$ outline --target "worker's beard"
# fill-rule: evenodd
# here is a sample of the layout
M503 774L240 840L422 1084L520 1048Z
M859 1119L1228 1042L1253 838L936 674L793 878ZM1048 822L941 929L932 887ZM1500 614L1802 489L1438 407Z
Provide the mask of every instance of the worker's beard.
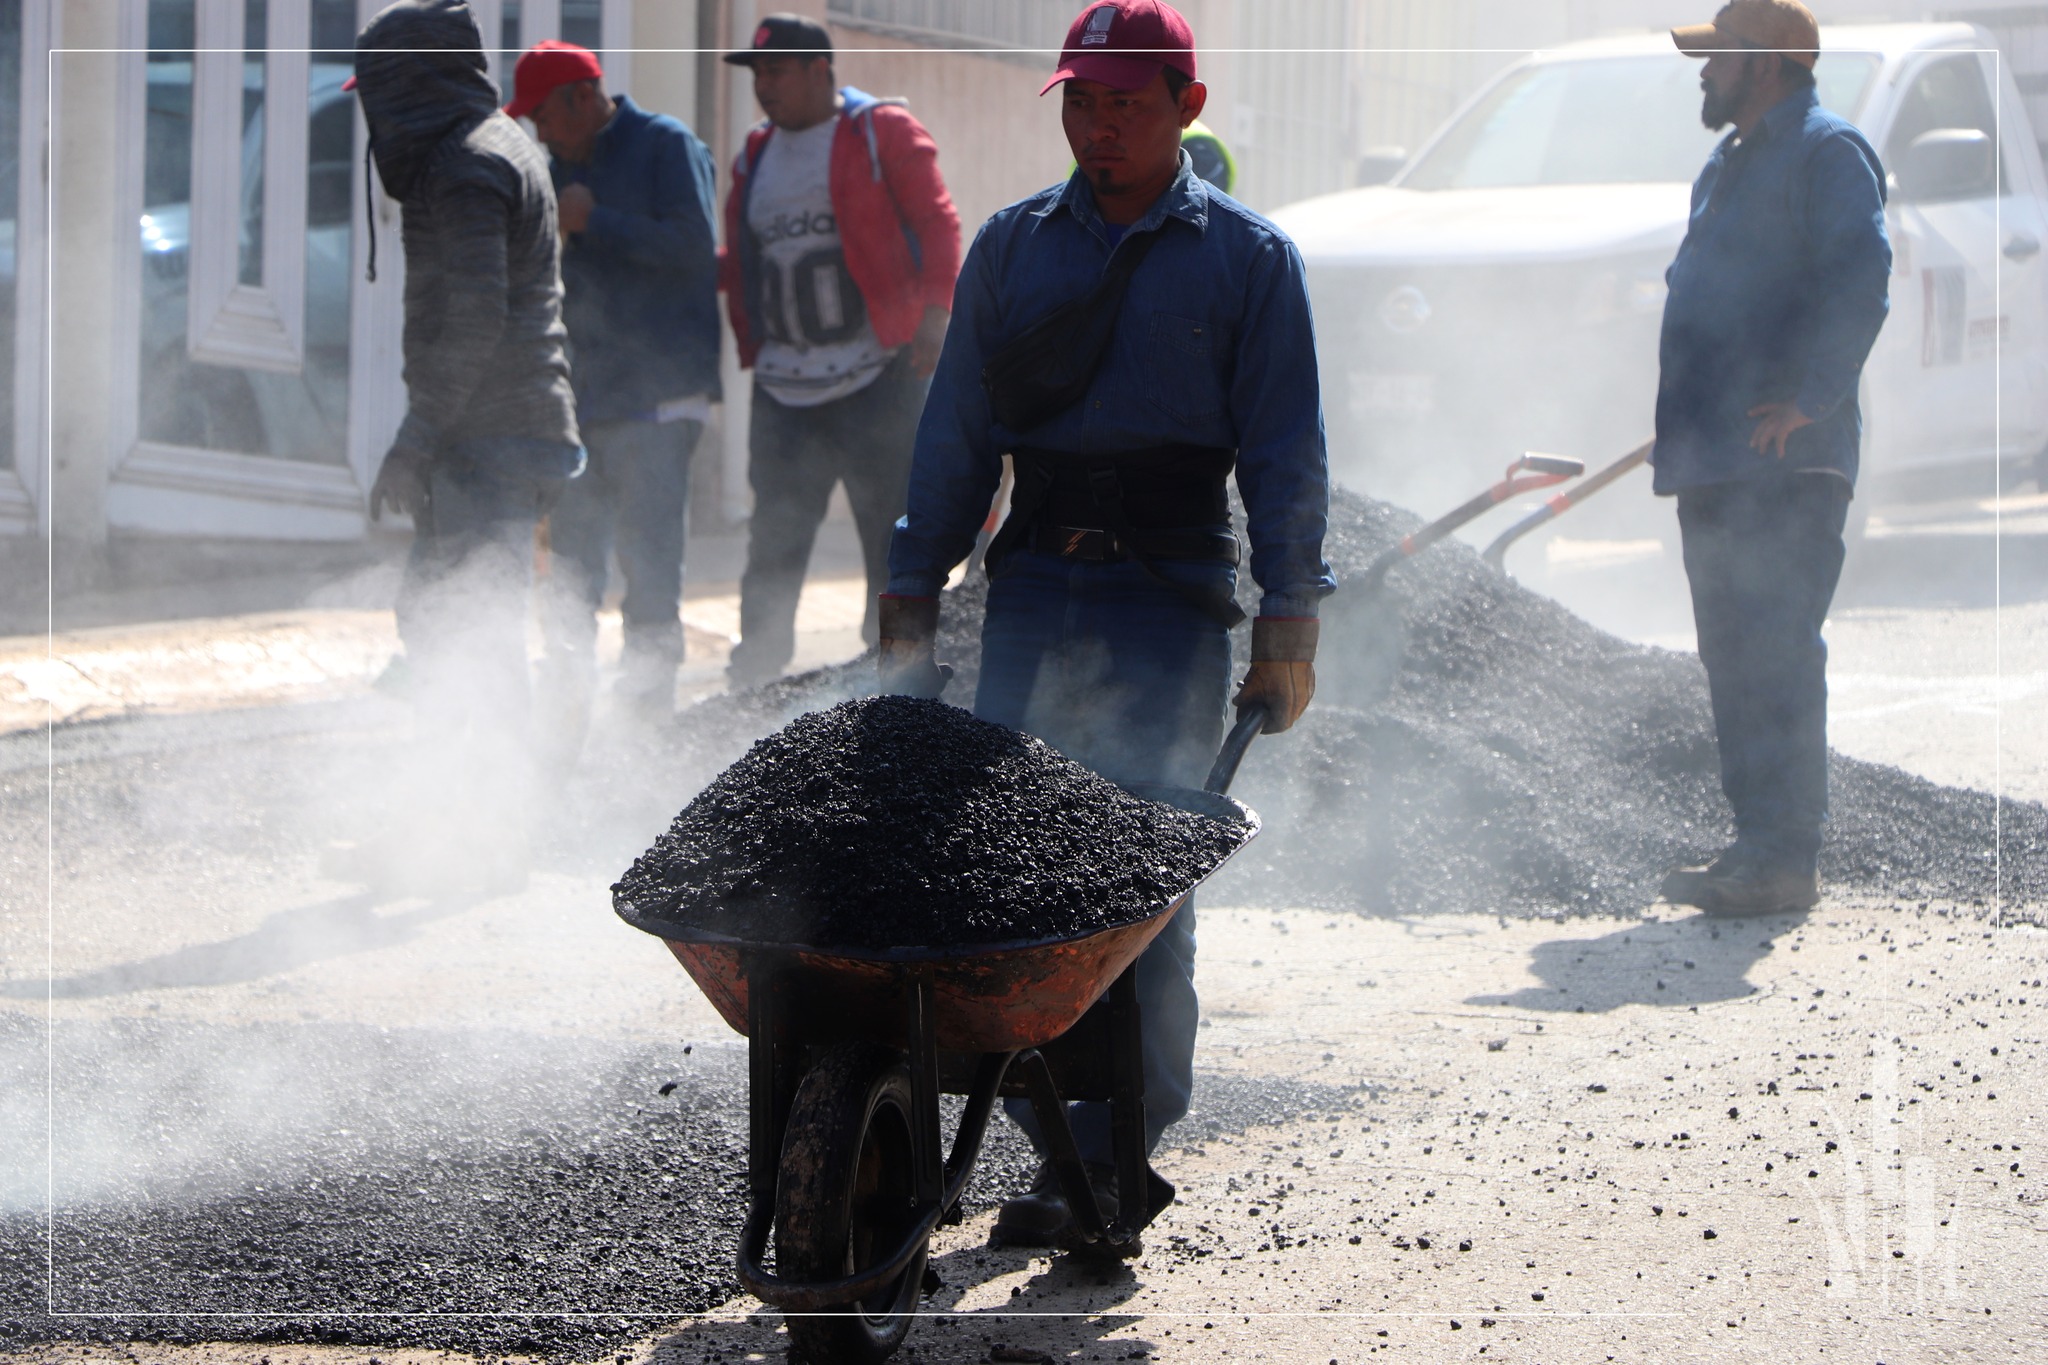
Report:
M1701 117L1703 125L1711 131L1719 132L1734 122L1734 115L1750 94L1754 79L1754 67L1746 58L1741 77L1733 84L1719 93L1710 87L1704 89Z
M1132 187L1117 179L1117 173L1113 170L1105 167L1094 170L1089 176L1091 187L1098 195L1113 195L1123 193Z

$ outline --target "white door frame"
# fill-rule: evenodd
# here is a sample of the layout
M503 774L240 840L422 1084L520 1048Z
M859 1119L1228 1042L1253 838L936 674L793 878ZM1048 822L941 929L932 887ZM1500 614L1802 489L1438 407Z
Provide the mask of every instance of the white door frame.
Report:
M381 236L380 279L374 286L360 282L368 241L360 228L352 234L356 275L351 291L348 460L339 466L146 441L140 438L140 339L142 284L139 239L147 109L147 6L135 3L122 9L122 60L115 100L123 135L118 141L116 230L110 265L115 284L113 465L106 512L110 527L174 534L289 540L353 540L365 534L369 476L403 413L390 411L390 390L398 386L397 326L403 282L395 212L379 199ZM282 7L297 21L284 31L304 32L307 0L272 0L274 18ZM221 192L222 176L203 185L195 146L194 196ZM302 188L306 170L302 147L291 177L269 177ZM363 223L362 187L352 192L352 220ZM358 22L366 22L382 5L358 0ZM355 147L359 155L365 134L358 117ZM304 250L303 231L290 249Z
M49 534L49 514L44 475L48 450L45 418L47 334L47 216L50 48L58 44L55 0L21 0L22 31L20 131L15 252L14 374L0 379L14 384L13 468L0 471L0 533Z

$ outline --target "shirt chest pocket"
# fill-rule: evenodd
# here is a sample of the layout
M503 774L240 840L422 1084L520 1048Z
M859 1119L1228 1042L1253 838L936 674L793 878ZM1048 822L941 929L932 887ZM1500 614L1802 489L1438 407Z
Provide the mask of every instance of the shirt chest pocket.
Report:
M1216 328L1208 322L1161 310L1152 314L1147 335L1145 375L1147 398L1168 415L1182 422L1193 422L1215 417L1224 407L1223 387L1217 376L1217 360L1223 341Z

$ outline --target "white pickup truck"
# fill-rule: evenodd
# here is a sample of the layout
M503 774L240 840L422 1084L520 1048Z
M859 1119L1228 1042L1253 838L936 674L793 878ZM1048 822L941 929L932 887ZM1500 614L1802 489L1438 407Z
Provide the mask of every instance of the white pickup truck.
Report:
M1665 271L1686 229L1690 186L1718 137L1700 125L1700 63L1677 52L1663 34L1575 44L1520 60L1467 102L1387 184L1305 200L1272 214L1304 253L1315 312L1333 467L1338 479L1425 511L1473 491L1524 449L1577 455L1596 468L1651 434ZM1873 142L1890 174L1891 312L1864 372L1864 477L1859 505L1960 493L1983 496L2017 475L2035 475L2048 437L2048 283L2040 250L2048 237L2048 183L2025 110L1986 33L1967 24L1894 24L1824 29L1816 76L1821 104L1853 120ZM1646 513L1647 478L1613 497L1603 521Z

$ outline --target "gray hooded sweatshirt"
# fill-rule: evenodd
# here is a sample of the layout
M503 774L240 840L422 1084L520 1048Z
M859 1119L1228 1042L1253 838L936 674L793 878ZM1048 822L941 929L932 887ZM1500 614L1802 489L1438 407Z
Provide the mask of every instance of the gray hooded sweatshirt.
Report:
M382 10L358 37L355 58L356 87L370 132L370 149L385 189L402 206L406 264L403 361L410 408L399 440L436 452L476 438L511 436L580 445L565 354L556 206L545 156L523 130L499 110L498 92L488 78L477 27L464 0L403 0Z

